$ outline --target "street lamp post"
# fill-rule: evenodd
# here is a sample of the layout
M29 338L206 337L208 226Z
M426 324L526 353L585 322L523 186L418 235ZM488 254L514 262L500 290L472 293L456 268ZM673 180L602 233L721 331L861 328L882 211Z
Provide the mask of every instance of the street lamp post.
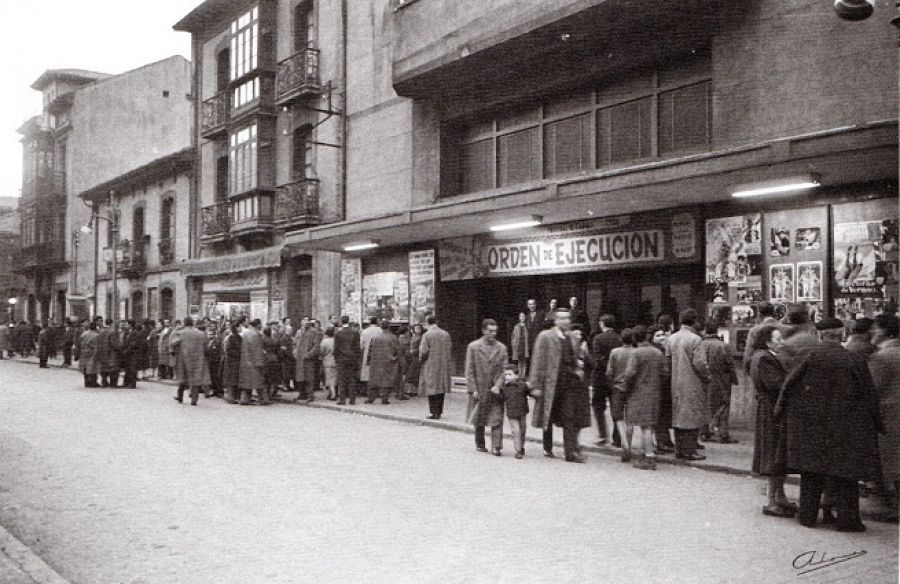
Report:
M92 214L92 224L96 224L98 220L108 221L112 243L111 279L112 283L112 310L113 330L118 330L119 320L118 266L119 215L114 191L110 191L109 196L109 217L102 216L95 211ZM81 227L82 232L89 234L93 232L93 228L89 225ZM96 292L97 272L95 268L95 307L98 299Z
M13 297L9 297L7 303L8 301L8 313L9 323L13 323L15 315L15 307L17 303L17 298Z

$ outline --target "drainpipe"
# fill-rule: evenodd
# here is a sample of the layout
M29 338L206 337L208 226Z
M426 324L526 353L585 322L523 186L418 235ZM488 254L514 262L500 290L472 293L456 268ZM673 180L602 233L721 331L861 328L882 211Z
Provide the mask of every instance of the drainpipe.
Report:
M348 0L341 0L341 109L342 115L338 116L338 122L340 126L340 169L339 173L341 209L339 220L346 220L347 214L347 193L348 125L347 97L348 73Z
M200 163L200 145L199 136L201 100L201 90L199 78L202 71L202 46L196 34L192 34L192 64L193 70L191 82L192 117L191 126L191 145L193 153L193 158L191 164L192 170L189 191L189 258L193 258L199 255L199 241L197 235L198 212L200 192L200 173L198 167Z

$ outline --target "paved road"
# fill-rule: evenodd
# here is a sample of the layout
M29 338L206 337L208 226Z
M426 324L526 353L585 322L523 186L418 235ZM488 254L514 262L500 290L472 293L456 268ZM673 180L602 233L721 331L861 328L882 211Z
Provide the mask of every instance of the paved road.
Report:
M478 583L579 582L897 582L897 525L870 523L867 534L842 534L823 529L808 530L791 521L762 518L759 481L681 467L665 466L655 473L636 471L607 456L590 456L587 466L543 459L533 444L524 460L474 453L470 435L296 406L234 407L217 400L202 400L199 407L178 406L167 387L147 383L137 390L84 390L75 372L0 361L0 523L74 584L182 584L342 582ZM814 550L834 556L865 550L867 555L798 577L791 565L796 555Z

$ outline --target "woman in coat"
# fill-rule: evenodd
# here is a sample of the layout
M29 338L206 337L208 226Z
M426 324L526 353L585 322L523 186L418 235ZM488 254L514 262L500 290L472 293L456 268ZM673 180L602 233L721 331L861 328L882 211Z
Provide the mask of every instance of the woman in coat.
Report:
M887 432L879 437L879 441L883 478L887 492L893 491L893 500L889 504L894 518L896 519L898 506L898 491L900 491L900 323L895 315L882 314L877 317L874 329L873 342L878 344L878 351L870 358L869 365L879 398L881 415Z
M98 335L96 322L90 322L87 330L80 335L80 343L79 368L84 377L85 388L98 387L97 377L100 372L100 367L98 357Z
M237 403L240 392L240 370L242 347L242 339L238 324L232 324L229 332L225 338L223 354L221 365L221 372L222 383L226 391L226 402L233 404Z
M333 326L329 326L325 331L323 339L320 344L320 355L323 367L324 383L327 393L327 400L332 401L337 401L337 366L334 354L334 340L335 330Z
M791 517L795 515L797 508L788 499L784 491L786 471L786 429L783 421L775 418L773 411L783 384L787 374L784 364L777 354L783 342L780 330L774 325L766 325L759 330L755 337L750 368L750 374L755 386L758 405L757 410L752 471L756 474L768 477L768 503L763 509L763 513L770 516Z
M148 369L150 369L149 375L145 374L145 378L154 377L158 375L157 369L159 366L159 351L160 329L152 319L145 322L145 328L148 332L147 342L148 350Z
M408 353L408 363L405 380L407 388L413 388L411 393L416 394L418 390L421 367L421 362L419 358L419 352L422 336L424 333L424 328L422 324L415 324L412 330L412 334L410 338Z
M647 328L637 325L632 331L632 340L637 346L630 350L624 376L624 417L626 425L640 434L643 451L643 455L634 463L638 469L656 470L656 465L653 438L658 417L661 388L668 374L668 364L665 357L647 338Z

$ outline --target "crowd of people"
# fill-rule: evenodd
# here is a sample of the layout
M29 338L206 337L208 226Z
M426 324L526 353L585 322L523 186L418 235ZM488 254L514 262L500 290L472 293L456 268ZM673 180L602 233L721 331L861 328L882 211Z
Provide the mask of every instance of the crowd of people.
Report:
M512 331L509 348L498 339L498 322L484 319L480 337L467 345L464 376L468 395L467 421L474 426L476 450L502 456L505 419L510 423L516 459L524 458L527 415L543 435L543 456L554 459L553 426L562 428L565 461L585 463L578 433L597 419L598 444L619 447L621 460L641 470L655 470L657 457L673 454L676 460L703 461L706 442L736 443L729 428L730 396L738 374L730 345L719 336L720 324L713 319L703 324L693 308L681 312L677 329L671 316L661 314L655 325L619 329L614 315L602 314L593 330L576 297L564 309L553 304L544 312L530 299ZM423 324L394 328L389 321L371 318L364 328L344 317L331 317L324 323L304 317L295 330L290 319L265 323L244 318L235 320L123 321L115 331L112 320L101 317L79 324L67 320L63 331L21 323L0 328L0 354L30 356L36 349L41 367L61 348L64 367L77 362L86 387L116 387L123 372L123 387L134 388L140 379L177 379L176 401L197 405L201 394L241 405L270 405L280 392L297 391L296 401L313 402L320 391L339 406L354 405L361 394L367 404L427 395L430 420L441 419L453 369L451 337L431 314ZM859 514L859 483L884 494L896 514L900 459L900 342L897 316L887 314L846 323L831 317L811 324L806 308L799 304L778 322L771 304L759 304L761 322L749 331L743 366L755 385L757 404L752 472L768 478L768 501L761 511L768 516L795 517L805 526L815 526L819 516L843 531L864 531ZM800 505L790 502L783 489L787 474L800 474ZM607 429L607 409L613 424Z

